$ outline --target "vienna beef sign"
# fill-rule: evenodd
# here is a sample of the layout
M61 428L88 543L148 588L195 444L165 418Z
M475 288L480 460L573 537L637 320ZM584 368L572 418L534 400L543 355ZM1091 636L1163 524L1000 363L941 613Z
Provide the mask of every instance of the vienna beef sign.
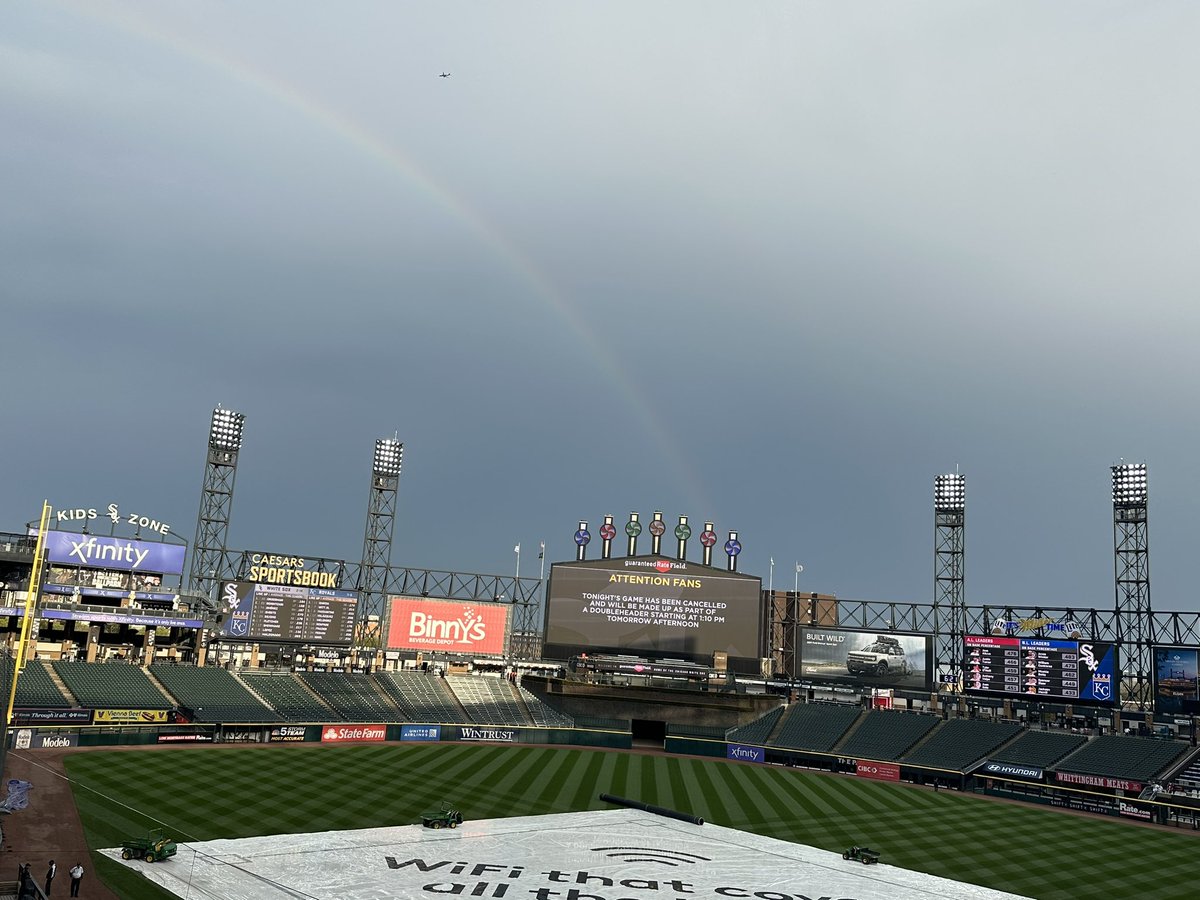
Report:
M325 727L320 735L322 743L380 742L385 740L386 730L385 725L354 725L344 726L338 725Z
M498 603L480 603L441 601L394 596L390 598L387 649L427 650L494 655L504 655L510 606Z

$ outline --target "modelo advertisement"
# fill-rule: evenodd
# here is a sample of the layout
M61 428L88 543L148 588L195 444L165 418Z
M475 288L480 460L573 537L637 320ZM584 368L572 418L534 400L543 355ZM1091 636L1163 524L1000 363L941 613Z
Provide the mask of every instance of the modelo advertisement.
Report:
M799 642L801 679L817 681L854 681L897 688L930 689L932 685L932 638L928 635L875 630L821 628L801 626Z
M445 601L393 596L389 602L389 616L387 634L387 650L399 649L493 655L504 656L510 605L495 603L480 603Z
M707 664L719 650L735 660L758 659L762 626L761 578L720 571L697 563L651 556L552 565L545 614L545 657L565 660L585 652L635 653L641 655L668 655Z
M1200 713L1200 684L1198 680L1198 647L1160 646L1154 648L1154 686L1155 708L1158 712L1195 714Z
M45 538L47 560L52 564L62 564L75 567L113 569L166 574L182 574L186 549L184 545L81 534L71 532L47 531Z

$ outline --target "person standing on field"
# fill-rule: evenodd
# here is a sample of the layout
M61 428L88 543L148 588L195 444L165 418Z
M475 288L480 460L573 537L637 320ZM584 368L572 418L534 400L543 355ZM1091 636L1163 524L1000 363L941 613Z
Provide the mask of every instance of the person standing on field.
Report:
M70 892L70 897L78 897L80 885L84 874L84 868L79 862L68 871L71 877Z

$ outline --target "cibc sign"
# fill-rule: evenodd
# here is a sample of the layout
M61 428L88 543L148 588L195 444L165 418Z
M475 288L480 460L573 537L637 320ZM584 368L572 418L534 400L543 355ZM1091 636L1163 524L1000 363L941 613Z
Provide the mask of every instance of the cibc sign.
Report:
M900 781L900 766L894 763L865 760L856 760L856 776L878 780L895 781Z

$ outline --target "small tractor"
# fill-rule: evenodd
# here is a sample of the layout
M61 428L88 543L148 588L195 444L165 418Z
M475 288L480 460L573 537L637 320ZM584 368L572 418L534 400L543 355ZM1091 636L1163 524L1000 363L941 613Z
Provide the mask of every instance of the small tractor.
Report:
M427 828L440 829L444 827L453 829L464 821L461 813L456 807L443 803L440 811L423 813L421 817L423 825Z
M161 829L152 829L146 837L127 840L121 844L121 857L126 860L137 858L149 863L163 860L175 855L177 851L176 842L165 836L165 832Z
M843 852L843 859L848 860L857 860L866 865L878 863L880 857L880 853L869 848L857 846L852 846Z

